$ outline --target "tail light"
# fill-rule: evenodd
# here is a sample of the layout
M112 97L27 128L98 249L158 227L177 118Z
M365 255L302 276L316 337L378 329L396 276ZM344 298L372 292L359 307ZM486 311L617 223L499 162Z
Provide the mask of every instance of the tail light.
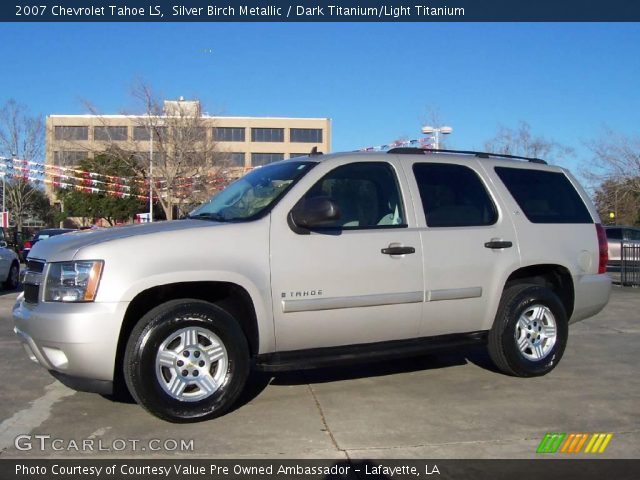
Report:
M23 247L23 249L29 249L33 246L32 245L31 241L25 241Z
M606 234L604 229L601 224L595 224L597 234L599 250L599 260L598 273L602 274L606 273L607 264L608 260L608 244Z

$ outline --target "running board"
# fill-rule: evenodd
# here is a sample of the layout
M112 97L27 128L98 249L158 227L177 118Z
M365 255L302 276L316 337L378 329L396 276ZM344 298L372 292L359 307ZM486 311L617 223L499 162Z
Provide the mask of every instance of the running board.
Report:
M311 369L347 364L362 363L398 358L416 356L434 351L449 350L464 346L486 343L488 331L477 331L460 334L455 334L362 344L298 350L260 354L255 357L255 368L261 371L272 372Z

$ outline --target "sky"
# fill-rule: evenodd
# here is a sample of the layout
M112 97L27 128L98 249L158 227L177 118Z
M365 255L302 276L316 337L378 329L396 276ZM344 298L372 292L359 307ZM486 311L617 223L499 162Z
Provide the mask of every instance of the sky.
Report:
M640 24L562 23L339 23L204 23L184 24L61 23L55 24L2 24L0 48L3 69L0 78L0 105L12 97L38 115L88 113L83 101L88 100L104 114L136 111L136 105L130 89L140 78L165 98L199 98L210 115L251 116L300 116L332 118L332 151L352 150L384 144L399 138L421 138L420 130L433 110L438 112L442 124L453 127L448 146L460 149L483 149L485 141L494 136L500 126L515 128L522 120L530 124L532 132L575 149L575 156L562 162L571 169L578 169L592 156L585 143L603 138L606 128L626 136L640 134Z

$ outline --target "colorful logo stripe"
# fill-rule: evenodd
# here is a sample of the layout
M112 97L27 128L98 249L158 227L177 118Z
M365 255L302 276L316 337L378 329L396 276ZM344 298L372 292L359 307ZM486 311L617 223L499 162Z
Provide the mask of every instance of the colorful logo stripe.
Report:
M600 454L604 452L613 436L613 433L563 433L554 432L545 434L535 453L552 454L556 453L573 454L582 453Z

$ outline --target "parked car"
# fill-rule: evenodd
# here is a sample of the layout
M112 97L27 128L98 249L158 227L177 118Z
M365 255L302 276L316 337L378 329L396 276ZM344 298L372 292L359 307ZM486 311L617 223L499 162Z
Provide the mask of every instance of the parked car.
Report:
M388 152L312 155L269 164L246 174L181 220L89 231L36 243L29 257L23 293L12 310L16 333L31 358L73 389L109 393L125 385L139 404L163 420L189 422L216 417L229 410L244 387L251 366L268 371L314 368L349 361L377 360L472 344L484 344L497 368L508 375L530 377L548 374L562 360L571 324L599 313L609 300L611 281L606 274L607 240L596 211L587 194L567 170L536 159L483 153L395 149ZM203 245L196 255L184 245Z
M19 284L20 265L18 257L14 250L10 249L5 238L4 230L0 228L0 280L4 289L12 290L17 288Z
M23 262L26 262L27 257L34 245L39 241L47 239L51 237L63 234L68 232L75 231L75 229L61 228L53 228L49 229L44 229L37 232L31 239L24 242L23 247L20 253L21 258Z
M615 267L619 267L621 263L621 246L623 243L628 244L640 244L640 228L629 226L606 226L605 231L607 236L609 265Z

